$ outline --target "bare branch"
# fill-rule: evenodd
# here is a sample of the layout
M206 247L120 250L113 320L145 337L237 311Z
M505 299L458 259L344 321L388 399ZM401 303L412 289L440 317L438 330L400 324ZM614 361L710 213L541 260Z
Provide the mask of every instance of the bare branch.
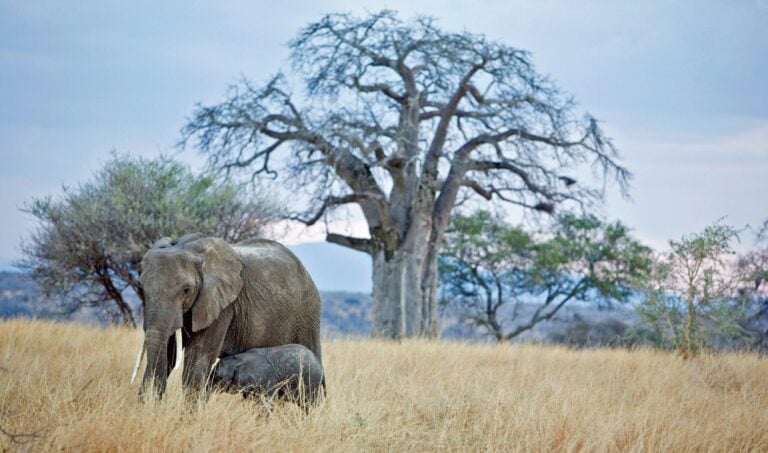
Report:
M546 196L546 197L551 198L552 194L548 189L537 184L531 180L529 173L508 161L470 161L468 164L468 171L475 171L504 170L509 171L519 177L530 191Z
M474 75L484 67L487 61L484 56L482 61L472 66L462 78L457 88L446 105L442 110L440 114L440 119L434 133L432 141L425 157L425 168L424 173L428 175L436 170L437 159L442 151L446 139L449 126L461 100L465 94L470 81Z
M371 200L375 202L379 208L383 226L387 227L388 217L388 206L385 199L379 194L366 192L354 193L338 197L330 196L326 198L318 211L310 219L304 219L297 217L291 217L292 220L300 221L308 226L314 225L319 220L320 220L327 209L334 206Z
M404 101L405 97L402 95L397 94L389 84L382 83L370 85L366 85L361 83L359 78L355 77L353 78L352 87L361 92L367 93L372 92L379 92L394 100L398 103L402 103Z
M497 115L497 112L487 112L463 110L456 110L453 115L456 118L473 118L477 119L484 118L491 118ZM445 107L443 106L434 110L422 112L419 116L419 120L422 121L429 120L438 117L442 116Z
M474 180L465 177L462 181L462 185L471 188L475 192L487 200L491 200L494 192L492 187L490 191L482 187L480 183Z
M374 253L374 249L370 239L351 237L333 233L328 233L326 237L326 242L334 243L349 248L370 254Z
M583 284L583 280L576 285L566 294L562 294L558 292L550 293L547 298L544 304L539 306L529 320L529 321L517 327L505 335L507 339L511 339L534 327L540 322L552 319L556 315L559 310L578 294L582 290ZM548 310L546 310L552 303L557 295L564 296L557 303Z

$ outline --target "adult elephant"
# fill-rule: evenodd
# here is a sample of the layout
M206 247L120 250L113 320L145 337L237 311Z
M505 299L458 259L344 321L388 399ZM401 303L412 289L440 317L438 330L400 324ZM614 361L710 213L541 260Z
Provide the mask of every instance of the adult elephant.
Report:
M136 366L146 350L147 364L139 395L147 393L149 383L153 381L158 395L163 394L170 371L177 360L177 333L180 328L184 353L183 380L185 388L203 389L216 359L260 347L269 347L294 343L303 345L313 352L321 364L320 325L320 300L318 291L303 265L295 255L279 243L267 240L250 240L231 245L220 239L196 233L185 235L174 242L163 237L144 255L140 279L146 303L144 324L145 336Z

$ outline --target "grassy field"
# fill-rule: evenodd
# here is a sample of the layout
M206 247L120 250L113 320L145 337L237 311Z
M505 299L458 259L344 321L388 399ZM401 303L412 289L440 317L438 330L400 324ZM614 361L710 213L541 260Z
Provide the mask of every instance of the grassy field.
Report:
M498 346L426 341L393 342L338 340L323 344L329 395L322 405L307 415L288 403L276 406L270 415L262 404L218 393L203 407L185 407L181 398L178 372L171 378L168 395L160 402L142 405L137 402L137 384L128 384L132 363L141 338L140 331L90 328L77 325L15 320L0 324L0 450L221 451L473 451L483 450L518 451L578 450L593 451L768 451L768 359L746 354L703 356L687 362L672 354L654 351L596 350L576 351L557 347L525 345Z

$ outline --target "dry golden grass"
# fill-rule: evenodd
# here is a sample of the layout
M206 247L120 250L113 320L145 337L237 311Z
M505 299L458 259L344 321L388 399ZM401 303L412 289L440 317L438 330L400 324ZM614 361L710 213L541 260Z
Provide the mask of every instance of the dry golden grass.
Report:
M523 345L499 346L427 341L395 342L339 340L324 343L329 398L307 416L290 404L278 405L269 416L262 405L218 393L204 407L184 408L177 375L172 377L168 395L160 402L142 405L137 402L137 384L127 382L141 332L122 329L96 329L77 325L15 320L0 323L0 427L8 434L39 434L12 439L0 432L0 450L217 451L476 451L480 450L523 451L573 450L596 451L768 451L768 360L749 354L707 355L687 362L672 354L653 351L596 350L576 351L558 347Z

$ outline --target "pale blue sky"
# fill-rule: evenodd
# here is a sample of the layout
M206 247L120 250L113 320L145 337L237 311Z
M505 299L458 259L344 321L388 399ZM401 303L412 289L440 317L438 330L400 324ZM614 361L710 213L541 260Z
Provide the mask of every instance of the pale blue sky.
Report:
M58 193L62 185L84 180L106 160L111 149L150 156L171 150L196 102L211 103L220 100L227 86L243 75L258 81L286 66L286 44L298 28L328 12L377 10L383 7L399 10L403 15L428 14L437 17L444 28L473 31L531 51L539 70L552 76L564 90L575 95L581 106L601 119L636 176L631 191L632 203L611 195L605 214L630 224L641 238L655 245L723 217L735 225L756 224L768 215L768 0L626 1L399 1L377 2L324 1L302 2L287 0L279 2L214 2L0 1L0 262L18 258L18 241L33 225L31 219L17 209L32 196ZM179 157L199 168L202 160L190 150Z

